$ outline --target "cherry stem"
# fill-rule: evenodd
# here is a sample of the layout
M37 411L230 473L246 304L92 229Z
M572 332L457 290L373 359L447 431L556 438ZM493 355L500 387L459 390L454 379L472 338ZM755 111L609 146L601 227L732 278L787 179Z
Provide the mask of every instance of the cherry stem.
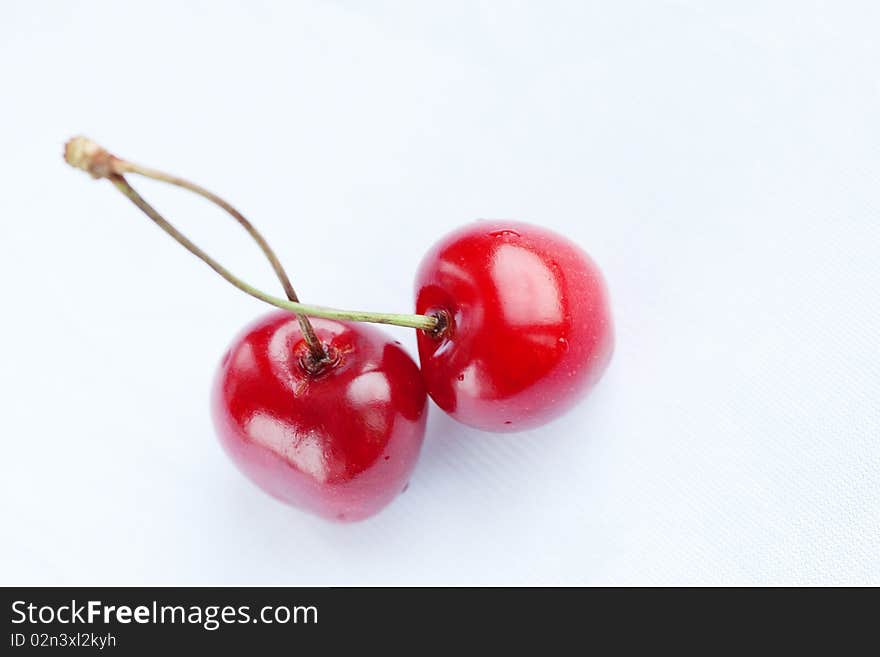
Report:
M208 198L225 209L236 218L261 245L274 266L278 261L265 241L247 220L224 201L202 188L177 178L156 171L134 166L114 156L93 142L78 136L67 143L65 151L65 160L73 166L85 170L96 178L106 178L155 223L185 248L204 262L230 283L246 293L271 305L293 312L300 318L311 317L388 324L432 331L438 327L438 318L429 315L381 313L364 311L349 311L299 303L279 262L275 271L287 281L285 289L295 300L286 300L267 294L240 279L216 261L171 224L130 185L122 174L129 171L182 186ZM327 359L327 354L314 337L320 351L320 359Z
M114 172L119 173L133 173L182 188L201 196L218 206L235 219L254 240L268 260L283 288L288 299L293 302L300 302L283 266L266 240L253 224L248 220L231 204L205 188L180 177L155 169L136 164L114 156ZM305 341L315 362L327 360L327 354L307 316L298 313L297 318Z

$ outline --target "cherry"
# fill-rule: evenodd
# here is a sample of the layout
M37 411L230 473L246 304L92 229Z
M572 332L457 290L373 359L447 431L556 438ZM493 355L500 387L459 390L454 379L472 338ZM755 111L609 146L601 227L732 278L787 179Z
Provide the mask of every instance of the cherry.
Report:
M600 378L611 357L614 339L608 295L599 268L577 245L550 230L515 221L479 221L453 232L434 246L424 257L416 278L416 313L437 316L441 324L436 330L418 332L418 348L422 371L429 394L442 409L464 424L490 431L517 431L541 425L568 410Z
M216 377L213 395L213 419L222 445L239 468L260 487L282 501L332 520L351 521L363 519L382 509L405 488L416 462L424 438L426 418L426 395L418 367L402 348L376 329L357 323L318 319L311 322L316 335L324 345L329 357L316 368L295 315L279 310L259 319L234 341L222 361Z
M425 256L416 278L416 315L343 310L301 303L273 250L249 221L222 198L184 179L119 158L84 137L76 137L65 144L65 161L99 179L106 179L159 227L237 289L283 310L259 319L235 340L220 364L213 391L213 417L220 441L238 467L256 484L280 500L339 522L360 520L380 510L407 486L425 436L426 390L440 407L464 424L493 431L516 431L544 424L570 408L601 376L613 351L613 332L607 291L597 266L578 246L551 231L527 224L503 221L478 222L448 235ZM129 184L127 175L140 175L187 189L218 205L239 223L264 252L288 298L275 297L241 280L176 229ZM421 373L399 344L359 322L384 323L417 328Z
M65 161L99 179L106 179L163 230L237 289L283 310L260 319L236 339L221 363L213 393L213 415L220 441L240 469L258 485L281 500L332 520L353 521L372 515L389 503L408 483L425 434L427 396L419 370L404 350L377 330L352 322L376 322L433 330L439 320L426 316L342 310L300 303L281 264L264 238L245 217L220 197L187 180L119 158L85 137L75 137L65 144ZM129 184L127 174L136 174L175 185L207 198L232 216L260 247L285 290L287 300L272 296L241 280L174 227Z

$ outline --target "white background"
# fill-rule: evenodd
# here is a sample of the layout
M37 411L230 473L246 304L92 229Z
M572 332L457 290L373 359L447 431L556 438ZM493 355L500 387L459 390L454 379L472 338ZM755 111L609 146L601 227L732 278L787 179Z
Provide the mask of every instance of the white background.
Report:
M0 6L0 436L0 583L9 584L707 584L880 583L880 10L875 2L350 2L246 3L3 2ZM326 305L404 312L412 307L412 278L422 254L441 234L477 217L521 218L559 230L586 247L607 274L616 314L618 346L611 368L590 397L562 420L526 434L497 436L462 428L432 406L425 448L408 491L379 516L357 525L332 525L275 502L244 480L221 451L211 428L207 393L216 363L233 335L265 308L228 286L165 236L108 185L65 167L60 156L64 139L84 132L123 156L187 175L228 197L268 234L305 300ZM167 215L242 276L269 290L278 289L257 251L223 213L181 191L133 180ZM413 331L391 330L414 352Z

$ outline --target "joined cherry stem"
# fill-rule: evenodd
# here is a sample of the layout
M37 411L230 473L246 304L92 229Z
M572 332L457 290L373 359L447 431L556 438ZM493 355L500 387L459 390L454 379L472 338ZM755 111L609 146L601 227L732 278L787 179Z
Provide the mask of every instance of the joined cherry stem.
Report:
M313 361L317 364L328 360L330 356L316 335L308 317L378 323L409 327L430 332L438 327L439 319L433 315L401 314L343 310L301 303L298 298L282 265L266 240L248 220L230 204L206 189L179 177L129 162L115 156L86 138L77 137L70 140L65 146L65 159L70 165L88 172L95 178L106 178L155 223L191 253L204 262L229 283L246 293L271 305L290 311L296 315ZM200 195L220 207L233 217L256 242L270 263L288 298L284 299L266 293L238 278L194 243L170 223L131 186L125 177L125 173L133 173L180 187Z
M269 262L283 288L288 299L293 302L299 302L297 295L282 264L267 241L251 222L244 217L236 208L220 197L201 186L179 177L162 171L130 162L114 156L117 173L133 173L185 189L203 197L224 210L238 222L257 244ZM302 314L297 314L298 319L304 339L314 359L326 360L326 352L307 317Z

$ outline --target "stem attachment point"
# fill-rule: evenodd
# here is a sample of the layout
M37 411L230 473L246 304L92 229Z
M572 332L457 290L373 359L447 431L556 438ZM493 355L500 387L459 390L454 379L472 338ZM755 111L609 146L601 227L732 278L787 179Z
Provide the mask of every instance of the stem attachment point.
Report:
M77 136L69 140L65 145L64 158L67 163L88 173L94 178L99 179L108 177L112 174L121 172L116 170L115 164L116 158L103 148L93 141L83 136Z
M319 357L310 349L299 357L299 364L301 368L311 376L316 376L333 367L339 363L341 358L338 350L327 344L322 344L323 352L323 356Z

